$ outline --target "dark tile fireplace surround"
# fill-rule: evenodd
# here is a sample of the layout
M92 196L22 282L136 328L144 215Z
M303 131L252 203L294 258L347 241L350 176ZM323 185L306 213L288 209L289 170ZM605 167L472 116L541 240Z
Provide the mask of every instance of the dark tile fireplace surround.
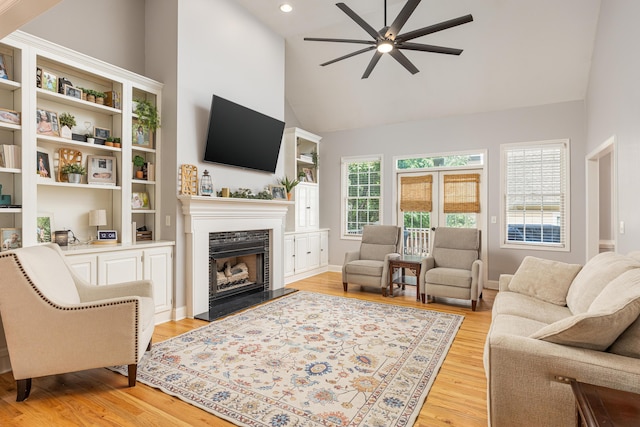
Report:
M253 230L249 231L218 232L209 233L209 310L194 317L198 319L210 321L295 291L294 289L285 289L271 290L270 281L270 235L269 230Z

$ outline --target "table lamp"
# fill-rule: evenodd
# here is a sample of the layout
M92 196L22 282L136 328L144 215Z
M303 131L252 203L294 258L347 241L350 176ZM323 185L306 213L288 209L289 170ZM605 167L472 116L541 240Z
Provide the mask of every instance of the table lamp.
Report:
M106 214L106 210L100 209L96 210L91 210L89 213L89 226L96 226L96 233L94 237L97 237L99 226L103 226L107 224Z

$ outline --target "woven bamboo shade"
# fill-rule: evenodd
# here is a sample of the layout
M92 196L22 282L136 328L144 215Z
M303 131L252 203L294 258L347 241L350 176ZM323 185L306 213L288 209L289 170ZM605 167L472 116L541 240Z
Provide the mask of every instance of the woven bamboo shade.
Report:
M433 175L424 175L422 176L415 176L401 177L401 192L400 209L405 212L430 212L432 209L432 189Z
M480 213L480 174L460 174L458 175L444 175L444 202L443 209L445 213Z

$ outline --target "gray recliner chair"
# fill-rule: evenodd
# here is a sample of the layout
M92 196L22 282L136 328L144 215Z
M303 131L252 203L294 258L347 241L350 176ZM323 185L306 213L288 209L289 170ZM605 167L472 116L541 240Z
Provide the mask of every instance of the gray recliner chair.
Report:
M384 294L388 285L388 270L389 258L399 258L402 243L401 238L401 227L386 225L365 225L363 229L361 246L359 251L346 252L342 272L343 286L345 293L348 289L348 283L357 284L365 286L379 287Z
M480 258L480 231L476 229L464 228L458 228L438 227L434 233L432 252L422 262L419 288L423 302L430 297L444 297L471 300L472 311L476 310L477 301L482 295L483 285L482 272L483 264Z

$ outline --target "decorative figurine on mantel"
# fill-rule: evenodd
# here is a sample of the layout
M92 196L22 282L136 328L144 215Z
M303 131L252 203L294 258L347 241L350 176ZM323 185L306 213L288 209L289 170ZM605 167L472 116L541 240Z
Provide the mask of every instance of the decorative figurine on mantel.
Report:
M200 195L205 196L212 196L213 192L214 192L213 187L212 179L207 170L204 170L203 175L201 178Z

